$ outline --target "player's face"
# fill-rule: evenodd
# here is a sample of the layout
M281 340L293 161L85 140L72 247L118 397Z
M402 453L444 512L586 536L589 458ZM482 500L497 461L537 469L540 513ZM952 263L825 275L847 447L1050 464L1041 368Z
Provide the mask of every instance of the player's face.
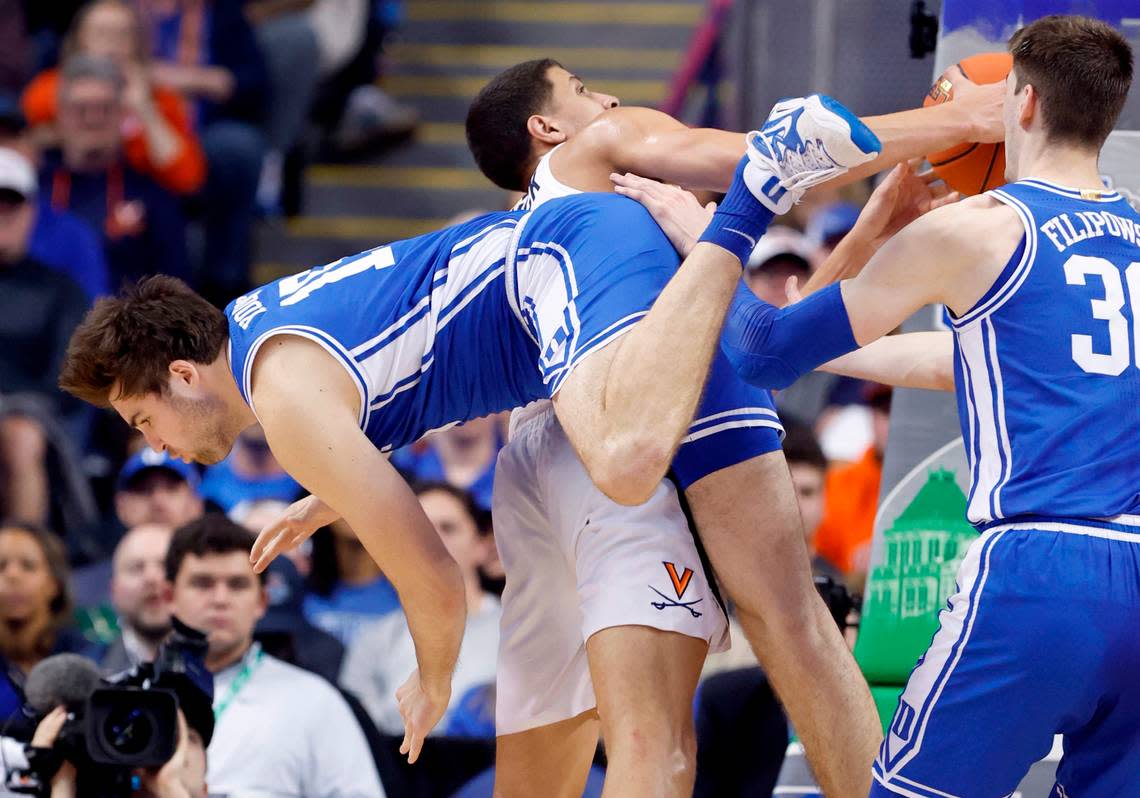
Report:
M560 67L554 66L548 71L547 78L552 86L552 92L548 116L555 118L569 138L587 126L603 112L620 104L617 97L589 90L579 78Z
M224 401L201 388L200 384L188 385L181 379L172 376L169 388L165 392L118 398L111 401L113 407L127 423L142 433L148 445L157 451L166 451L172 456L188 462L195 461L207 465L219 462L230 452L237 434L229 431Z

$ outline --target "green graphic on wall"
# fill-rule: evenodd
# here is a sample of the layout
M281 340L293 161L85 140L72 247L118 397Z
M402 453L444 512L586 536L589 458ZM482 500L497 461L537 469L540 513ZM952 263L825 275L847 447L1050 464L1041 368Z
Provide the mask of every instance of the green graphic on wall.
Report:
M937 627L937 614L954 591L957 569L968 547L977 537L977 531L966 521L966 499L952 471L940 468L929 471L925 482L911 501L881 534L881 557L870 573L865 596L861 626L855 654L869 682L902 683L928 645Z

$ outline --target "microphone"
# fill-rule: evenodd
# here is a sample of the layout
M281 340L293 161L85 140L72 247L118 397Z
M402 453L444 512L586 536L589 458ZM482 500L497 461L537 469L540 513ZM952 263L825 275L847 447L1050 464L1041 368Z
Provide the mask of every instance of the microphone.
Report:
M27 704L42 716L61 704L66 705L69 710L75 711L81 708L101 682L101 675L94 662L78 654L64 653L48 657L33 667L27 678L24 690Z

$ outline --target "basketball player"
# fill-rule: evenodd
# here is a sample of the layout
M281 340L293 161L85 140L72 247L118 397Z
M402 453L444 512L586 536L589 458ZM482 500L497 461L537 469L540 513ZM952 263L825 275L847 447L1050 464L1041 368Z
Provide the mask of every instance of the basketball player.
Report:
M606 594L611 577L638 588L636 608L621 600L574 608L576 622L591 626L587 658L602 678L524 684L534 705L555 715L597 697L610 749L607 795L684 795L693 786L684 728L707 645L723 638L724 622L671 488L661 481L691 423L742 264L775 213L786 211L806 187L874 158L879 142L845 109L824 97L782 102L761 134L752 137L728 194L693 253L681 267L671 245L641 206L615 195L572 196L533 211L492 213L450 229L376 249L272 283L234 300L224 316L175 280L153 277L119 298L102 300L74 333L60 385L83 399L113 407L156 448L205 463L222 460L240 430L259 420L279 462L317 498L298 510L303 525L343 516L400 591L421 666L397 693L407 728L402 748L412 760L447 704L464 616L461 579L419 506L382 453L435 429L553 395L566 446L575 445L597 486L614 500L641 505L643 525L636 535L608 536L610 507L584 486L573 486L583 518L575 573L582 591ZM566 749L569 763L546 774L542 795L569 795L585 781L577 744ZM277 538L254 547L259 568L290 542ZM611 626L632 623L645 627L637 638L610 636ZM525 648L537 667L547 655L539 629L530 630L539 644Z
M684 492L714 568L733 602L749 640L784 702L827 795L864 795L870 783L865 764L871 762L882 736L873 701L847 647L815 590L795 498L780 446L780 427L769 392L738 388L705 405L689 430L689 448L704 448L710 467L693 474L677 468L673 476ZM716 130L692 130L663 113L648 108L620 107L616 97L593 92L557 62L547 59L518 64L491 80L472 103L466 125L469 144L483 172L503 188L527 191L517 208L534 209L555 198L587 191L611 191L610 173L632 171L695 188L724 189L743 148L744 135ZM894 165L902 158L936 150L965 139L998 140L1001 135L1002 86L976 87L957 73L953 103L864 120L884 144L881 157L839 178L845 180ZM551 465L544 448L533 441L508 443L497 474L495 515L501 553L509 573L507 590L538 593L551 580L532 550L536 537L576 535L576 517L564 516L565 530L550 530L549 520L519 511L521 497L536 493L529 480L546 480ZM497 776L501 784L516 783L522 795L550 770L547 759L564 755L569 743L546 715L514 711L511 705L522 676L500 668ZM502 637L507 648L554 602L516 602L526 614L505 614ZM713 363L713 384L731 383L726 362L718 356ZM572 475L582 469L569 452L558 473ZM545 468L510 466L527 462L527 452L544 458ZM530 435L560 437L556 423ZM637 509L624 510L628 527L636 526ZM577 628L571 623L565 631L582 647ZM612 507L613 524L621 524L623 510ZM580 734L578 745L589 746L589 733ZM634 626L612 634L638 634ZM574 666L585 675L585 662Z
M944 303L952 314L956 390L971 474L967 516L982 532L960 566L957 591L940 617L940 629L908 682L874 768L873 796L1007 796L1031 765L1049 751L1054 733L1065 735L1065 750L1052 796L1094 798L1140 794L1140 693L1134 687L1140 659L1135 627L1140 605L1140 462L1134 435L1140 420L1140 217L1118 193L1104 190L1097 168L1099 150L1121 112L1131 83L1133 60L1127 41L1107 23L1076 16L1048 16L1019 29L1010 40L1014 68L1006 83L1005 138L1008 186L925 215L884 245L860 274L780 311L741 295L726 326L724 347L744 377L769 387L785 384L810 367L880 337L924 304Z

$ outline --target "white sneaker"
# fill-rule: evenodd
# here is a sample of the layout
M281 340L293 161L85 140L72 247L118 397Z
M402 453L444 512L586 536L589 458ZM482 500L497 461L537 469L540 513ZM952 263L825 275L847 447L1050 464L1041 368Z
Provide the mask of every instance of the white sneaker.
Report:
M811 95L807 97L782 100L775 105L763 127L747 134L747 152L752 169L743 170L745 181L753 195L776 213L784 213L811 187L844 174L852 168L873 160L882 149L879 139L863 122L839 102L825 95Z

